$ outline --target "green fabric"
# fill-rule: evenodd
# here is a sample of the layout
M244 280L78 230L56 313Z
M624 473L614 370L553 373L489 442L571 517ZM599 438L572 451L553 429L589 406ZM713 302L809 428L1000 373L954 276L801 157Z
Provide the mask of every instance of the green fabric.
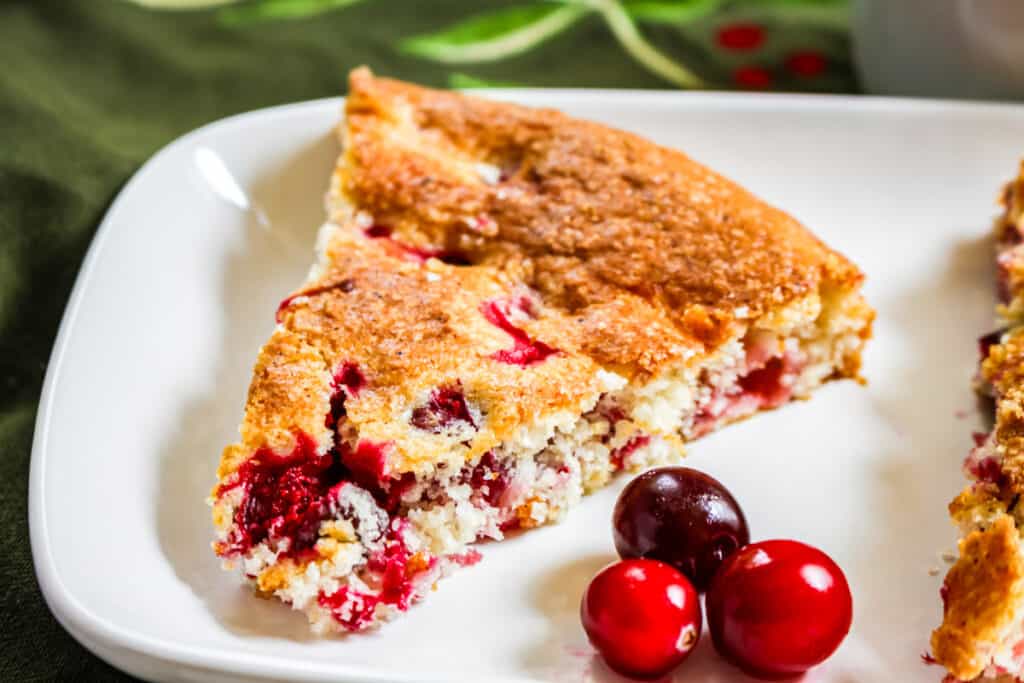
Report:
M764 87L818 91L856 91L849 62L844 3L831 0L621 0L588 0L485 2L470 0L259 0L184 10L138 6L188 4L187 0L132 3L120 0L28 0L0 2L0 390L0 615L0 681L128 680L77 645L51 618L35 583L28 544L26 499L29 453L37 402L53 339L80 262L106 207L129 176L160 147L197 126L238 112L341 93L347 69L366 62L379 72L436 86L505 84L537 86L668 87L685 83L714 87Z

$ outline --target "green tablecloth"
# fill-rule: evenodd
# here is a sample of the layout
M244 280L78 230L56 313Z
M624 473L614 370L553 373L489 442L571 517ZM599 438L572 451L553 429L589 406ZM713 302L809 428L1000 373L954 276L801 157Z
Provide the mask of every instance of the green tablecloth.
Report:
M487 2L468 0L254 0L234 3L197 0L25 0L0 2L0 390L0 615L0 680L127 680L74 642L49 615L33 575L27 532L27 475L36 407L53 339L80 261L108 204L128 177L157 149L196 126L242 111L341 93L347 69L366 62L379 73L439 86L705 87L849 92L857 89L850 62L843 0L588 0Z

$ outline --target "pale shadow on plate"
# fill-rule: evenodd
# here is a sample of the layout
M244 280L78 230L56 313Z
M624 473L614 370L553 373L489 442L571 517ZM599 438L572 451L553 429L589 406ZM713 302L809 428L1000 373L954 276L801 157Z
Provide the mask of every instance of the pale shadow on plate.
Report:
M331 133L325 133L324 137L300 151L251 186L244 236L227 258L220 296L224 320L218 356L207 361L212 376L205 391L181 407L176 423L179 427L161 449L159 498L156 502L159 540L163 552L181 581L186 582L224 627L237 634L281 637L299 641L313 640L304 616L275 601L259 600L242 585L239 573L223 572L210 546L214 534L209 508L204 502L215 482L216 469L222 448L238 438L237 427L243 414L246 392L258 350L272 332L277 301L302 283L312 262L316 231L324 219L323 199L329 174L338 152ZM322 184L307 182L312 177L325 179ZM213 334L217 331L197 330L195 334Z
M882 632L860 631L858 637L886 662L894 656L917 659L928 650L930 631L941 622L940 584L947 567L940 561L940 552L953 547L954 529L946 520L946 505L965 483L960 466L970 447L975 401L970 386L975 361L975 338L991 330L994 301L991 239L981 238L962 242L950 255L947 265L936 279L919 282L886 307L888 334L897 334L912 361L897 369L898 381L888 384L898 390L874 396L874 408L902 442L895 451L880 454L877 485L870 488L875 497L864 504L877 507L890 523L875 530L857 559L867 565L856 574L870 579L855 588L855 608L873 614L873 620L907 624L910 613L914 619L904 642L895 643ZM917 608L920 591L928 592L933 609L923 611ZM942 680L942 669L936 666L936 681ZM949 533L937 535L945 522ZM929 569L940 569L938 575L930 576ZM889 571L878 571L882 567L897 568ZM977 319L980 328L971 329Z

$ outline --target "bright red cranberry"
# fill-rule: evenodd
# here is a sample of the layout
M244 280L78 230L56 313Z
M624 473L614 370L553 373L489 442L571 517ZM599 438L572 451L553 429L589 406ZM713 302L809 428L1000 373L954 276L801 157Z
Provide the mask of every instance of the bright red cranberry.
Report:
M420 429L434 433L440 433L451 426L463 423L475 429L477 426L470 412L464 396L459 385L435 389L426 404L414 409L410 420L412 425Z
M722 656L753 676L774 679L796 676L827 659L838 647L849 631L852 618L852 597L843 572L826 554L812 547L792 540L771 540L748 545L727 558L714 578L706 598L708 625L716 648Z
M698 590L705 591L715 572L726 557L749 542L748 526L741 508L729 491L716 479L697 470L685 467L662 467L647 471L634 479L621 493L613 513L613 536L617 551L622 558L645 557L668 563L686 575Z
M686 578L670 566L653 560L633 559L612 564L600 571L591 581L583 596L580 610L582 623L590 641L612 669L624 675L639 678L656 678L669 672L685 659L699 640L702 624L702 618L698 594Z
M387 457L387 452L391 444L386 442L382 443L368 440L360 440L354 448L343 443L340 454L341 462L349 471L352 480L368 490L375 490L379 488L388 476Z
M509 318L513 312L529 318L536 317L533 302L527 297L523 296L509 300L484 302L481 307L481 312L488 321L504 331L513 338L513 348L499 351L491 356L497 361L522 367L541 362L558 351L538 340L532 340L525 331L513 324Z

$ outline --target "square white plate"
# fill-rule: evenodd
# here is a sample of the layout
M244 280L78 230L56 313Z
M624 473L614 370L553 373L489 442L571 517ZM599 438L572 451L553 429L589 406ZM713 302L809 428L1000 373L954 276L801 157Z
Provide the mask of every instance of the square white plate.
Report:
M326 184L337 149L332 134L342 102L331 99L249 113L204 127L167 146L139 171L109 210L82 268L51 359L37 422L31 470L31 538L39 582L54 613L71 633L104 659L139 676L156 680L280 679L310 681L514 680L579 682L618 680L593 656L577 620L578 600L590 574L614 557L608 518L623 481L587 499L564 523L483 547L484 561L445 580L430 599L378 633L341 640L310 637L303 617L274 602L255 600L210 552L211 523L205 502L222 445L234 440L255 353L273 328L276 303L301 281L311 260ZM975 338L993 326L989 226L998 190L1024 152L1024 107L860 98L524 90L490 95L551 107L635 131L686 151L797 216L867 271L867 295L880 314L866 360L867 389L850 382L830 384L812 399L735 426L692 445L689 463L721 478L743 504L756 538L794 537L826 549L846 571L855 595L854 630L836 655L806 681L938 681L942 672L920 662L939 615L940 553L954 546L944 507L962 484L959 466L980 423L969 386L976 355ZM675 679L708 682L739 680L705 641Z

